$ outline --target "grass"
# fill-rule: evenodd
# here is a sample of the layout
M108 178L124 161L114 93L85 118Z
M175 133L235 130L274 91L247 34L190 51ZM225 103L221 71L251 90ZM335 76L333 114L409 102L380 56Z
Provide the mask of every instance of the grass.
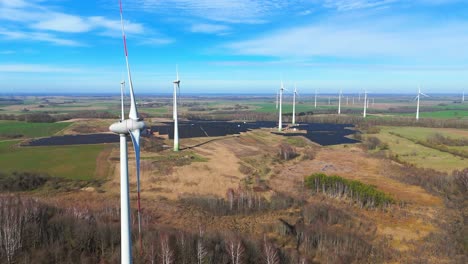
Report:
M41 137L50 136L68 127L71 123L67 122L59 123L32 123L13 121L0 121L0 137L4 136L8 136L21 135L28 138L37 137Z
M421 141L425 141L432 136L436 134L441 134L442 136L457 139L468 138L468 130L463 129L441 128L433 129L435 128L413 127L385 127L384 130L389 133L393 133L398 134L406 138ZM468 153L468 146L447 146L447 148L459 151L464 151Z
M20 141L4 141L0 143L0 167L3 172L10 173L15 171L22 172L31 172L44 173L54 177L60 177L68 179L81 180L92 180L95 176L98 155L106 148L106 145L85 145L63 146L31 147L20 147L16 146Z
M315 173L305 178L305 186L315 192L324 192L330 196L339 198L342 197L346 197L354 200L359 203L360 203L361 207L377 207L386 206L395 202L393 198L371 185L362 183L362 182L355 180L351 180L335 175L328 176L322 173Z
M420 112L420 118L427 118L448 119L468 119L468 110L464 109L456 110L446 110L430 112ZM400 114L403 116L415 116L415 113L407 113L405 114Z
M256 107L255 111L257 112L266 113L274 113L278 111L276 108L276 104L274 103L255 103L250 105ZM296 104L296 113L314 111L315 109L313 104ZM283 103L282 112L285 114L292 113L293 107L292 103ZM324 106L322 105L317 107L317 109L338 109L338 105L328 105ZM343 110L346 107L342 107Z
M435 169L436 170L446 172L451 172L456 169L460 170L466 168L467 161L460 157L444 152L417 144L410 140L390 134L390 132L412 135L417 138L423 138L425 134L430 134L429 129L433 133L441 132L449 133L448 130L443 129L425 128L401 127L383 127L379 134L374 134L371 136L376 136L383 142L388 144L390 153L398 156L398 158L402 160L418 167Z

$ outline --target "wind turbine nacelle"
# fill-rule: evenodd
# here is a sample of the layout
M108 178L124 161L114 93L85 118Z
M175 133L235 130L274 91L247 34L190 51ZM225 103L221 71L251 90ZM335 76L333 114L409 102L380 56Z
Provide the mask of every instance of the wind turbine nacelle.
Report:
M112 132L118 134L128 134L130 130L131 131L138 130L142 130L146 127L144 122L142 121L135 120L131 119L127 119L115 123L110 126L109 129Z

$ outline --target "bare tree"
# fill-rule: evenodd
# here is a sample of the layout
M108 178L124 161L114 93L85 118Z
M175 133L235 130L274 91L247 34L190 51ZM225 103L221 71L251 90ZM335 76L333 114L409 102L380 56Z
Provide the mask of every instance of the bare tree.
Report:
M172 264L174 261L174 256L173 252L170 247L169 240L169 236L166 234L162 234L164 235L160 235L161 253L161 258L162 264Z
M232 264L242 264L243 262L243 257L245 250L245 249L240 239L236 238L237 239L231 239L227 241L226 242L226 249L229 255Z
M199 226L199 236L197 240L197 263L200 264L204 263L207 253L207 251L203 243L203 238L204 232L201 226Z
M268 264L279 264L279 258L277 249L270 243L267 240L265 235L264 240L264 253L265 263Z
M22 235L25 223L27 216L23 209L22 202L20 198L14 197L8 196L10 197L4 197L0 199L0 243L1 249L5 252L6 258L7 263L12 263L15 254L22 246Z

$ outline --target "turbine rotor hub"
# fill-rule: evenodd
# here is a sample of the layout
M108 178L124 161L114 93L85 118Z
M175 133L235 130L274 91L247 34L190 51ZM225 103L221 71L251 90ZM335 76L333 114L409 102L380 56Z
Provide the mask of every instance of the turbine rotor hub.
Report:
M145 125L144 121L138 120L129 119L125 119L125 120L120 121L113 124L109 127L109 130L114 133L119 134L128 134L130 130L131 131L136 130L141 130L145 129L146 125Z

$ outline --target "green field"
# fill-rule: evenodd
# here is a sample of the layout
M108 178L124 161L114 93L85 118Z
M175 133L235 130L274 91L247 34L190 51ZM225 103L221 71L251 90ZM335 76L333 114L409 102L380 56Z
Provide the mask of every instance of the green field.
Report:
M420 112L420 117L423 118L428 118L449 119L468 119L468 110L464 110L460 109L461 110L446 110L430 112ZM415 116L415 113L410 113L412 114L407 113L409 114L401 114L404 116Z
M100 152L106 148L106 145L85 145L63 146L33 147L18 147L17 145L20 141L6 141L0 142L0 170L6 172L20 171L25 172L36 172L49 174L51 176L77 180L89 180L94 179L97 163L97 159Z
M28 138L37 137L41 137L50 136L68 127L71 123L67 122L57 123L32 123L13 121L0 121L0 137L4 136L21 135Z
M391 132L400 134L406 137L419 140L423 140L427 137L435 133L437 133L454 138L459 137L463 137L463 133L467 133L467 130L447 129L424 128L408 127L383 127L379 134L371 135L379 138L383 142L388 144L390 153L398 155L398 158L404 161L415 165L419 167L429 168L445 172L451 172L456 169L459 170L463 169L467 167L467 161L461 157L417 144L410 140L394 135L390 134ZM468 147L462 147L464 151Z
M250 104L254 107L256 107L255 111L265 113L273 113L278 111L276 108L276 104L268 103L256 103L254 104ZM313 104L296 104L296 113L314 111L315 109ZM286 114L288 113L292 113L293 108L293 104L287 104L283 103L282 112ZM317 109L338 109L338 107L334 105L329 105L331 106L326 105L328 106L318 106ZM346 109L342 106L342 110Z

